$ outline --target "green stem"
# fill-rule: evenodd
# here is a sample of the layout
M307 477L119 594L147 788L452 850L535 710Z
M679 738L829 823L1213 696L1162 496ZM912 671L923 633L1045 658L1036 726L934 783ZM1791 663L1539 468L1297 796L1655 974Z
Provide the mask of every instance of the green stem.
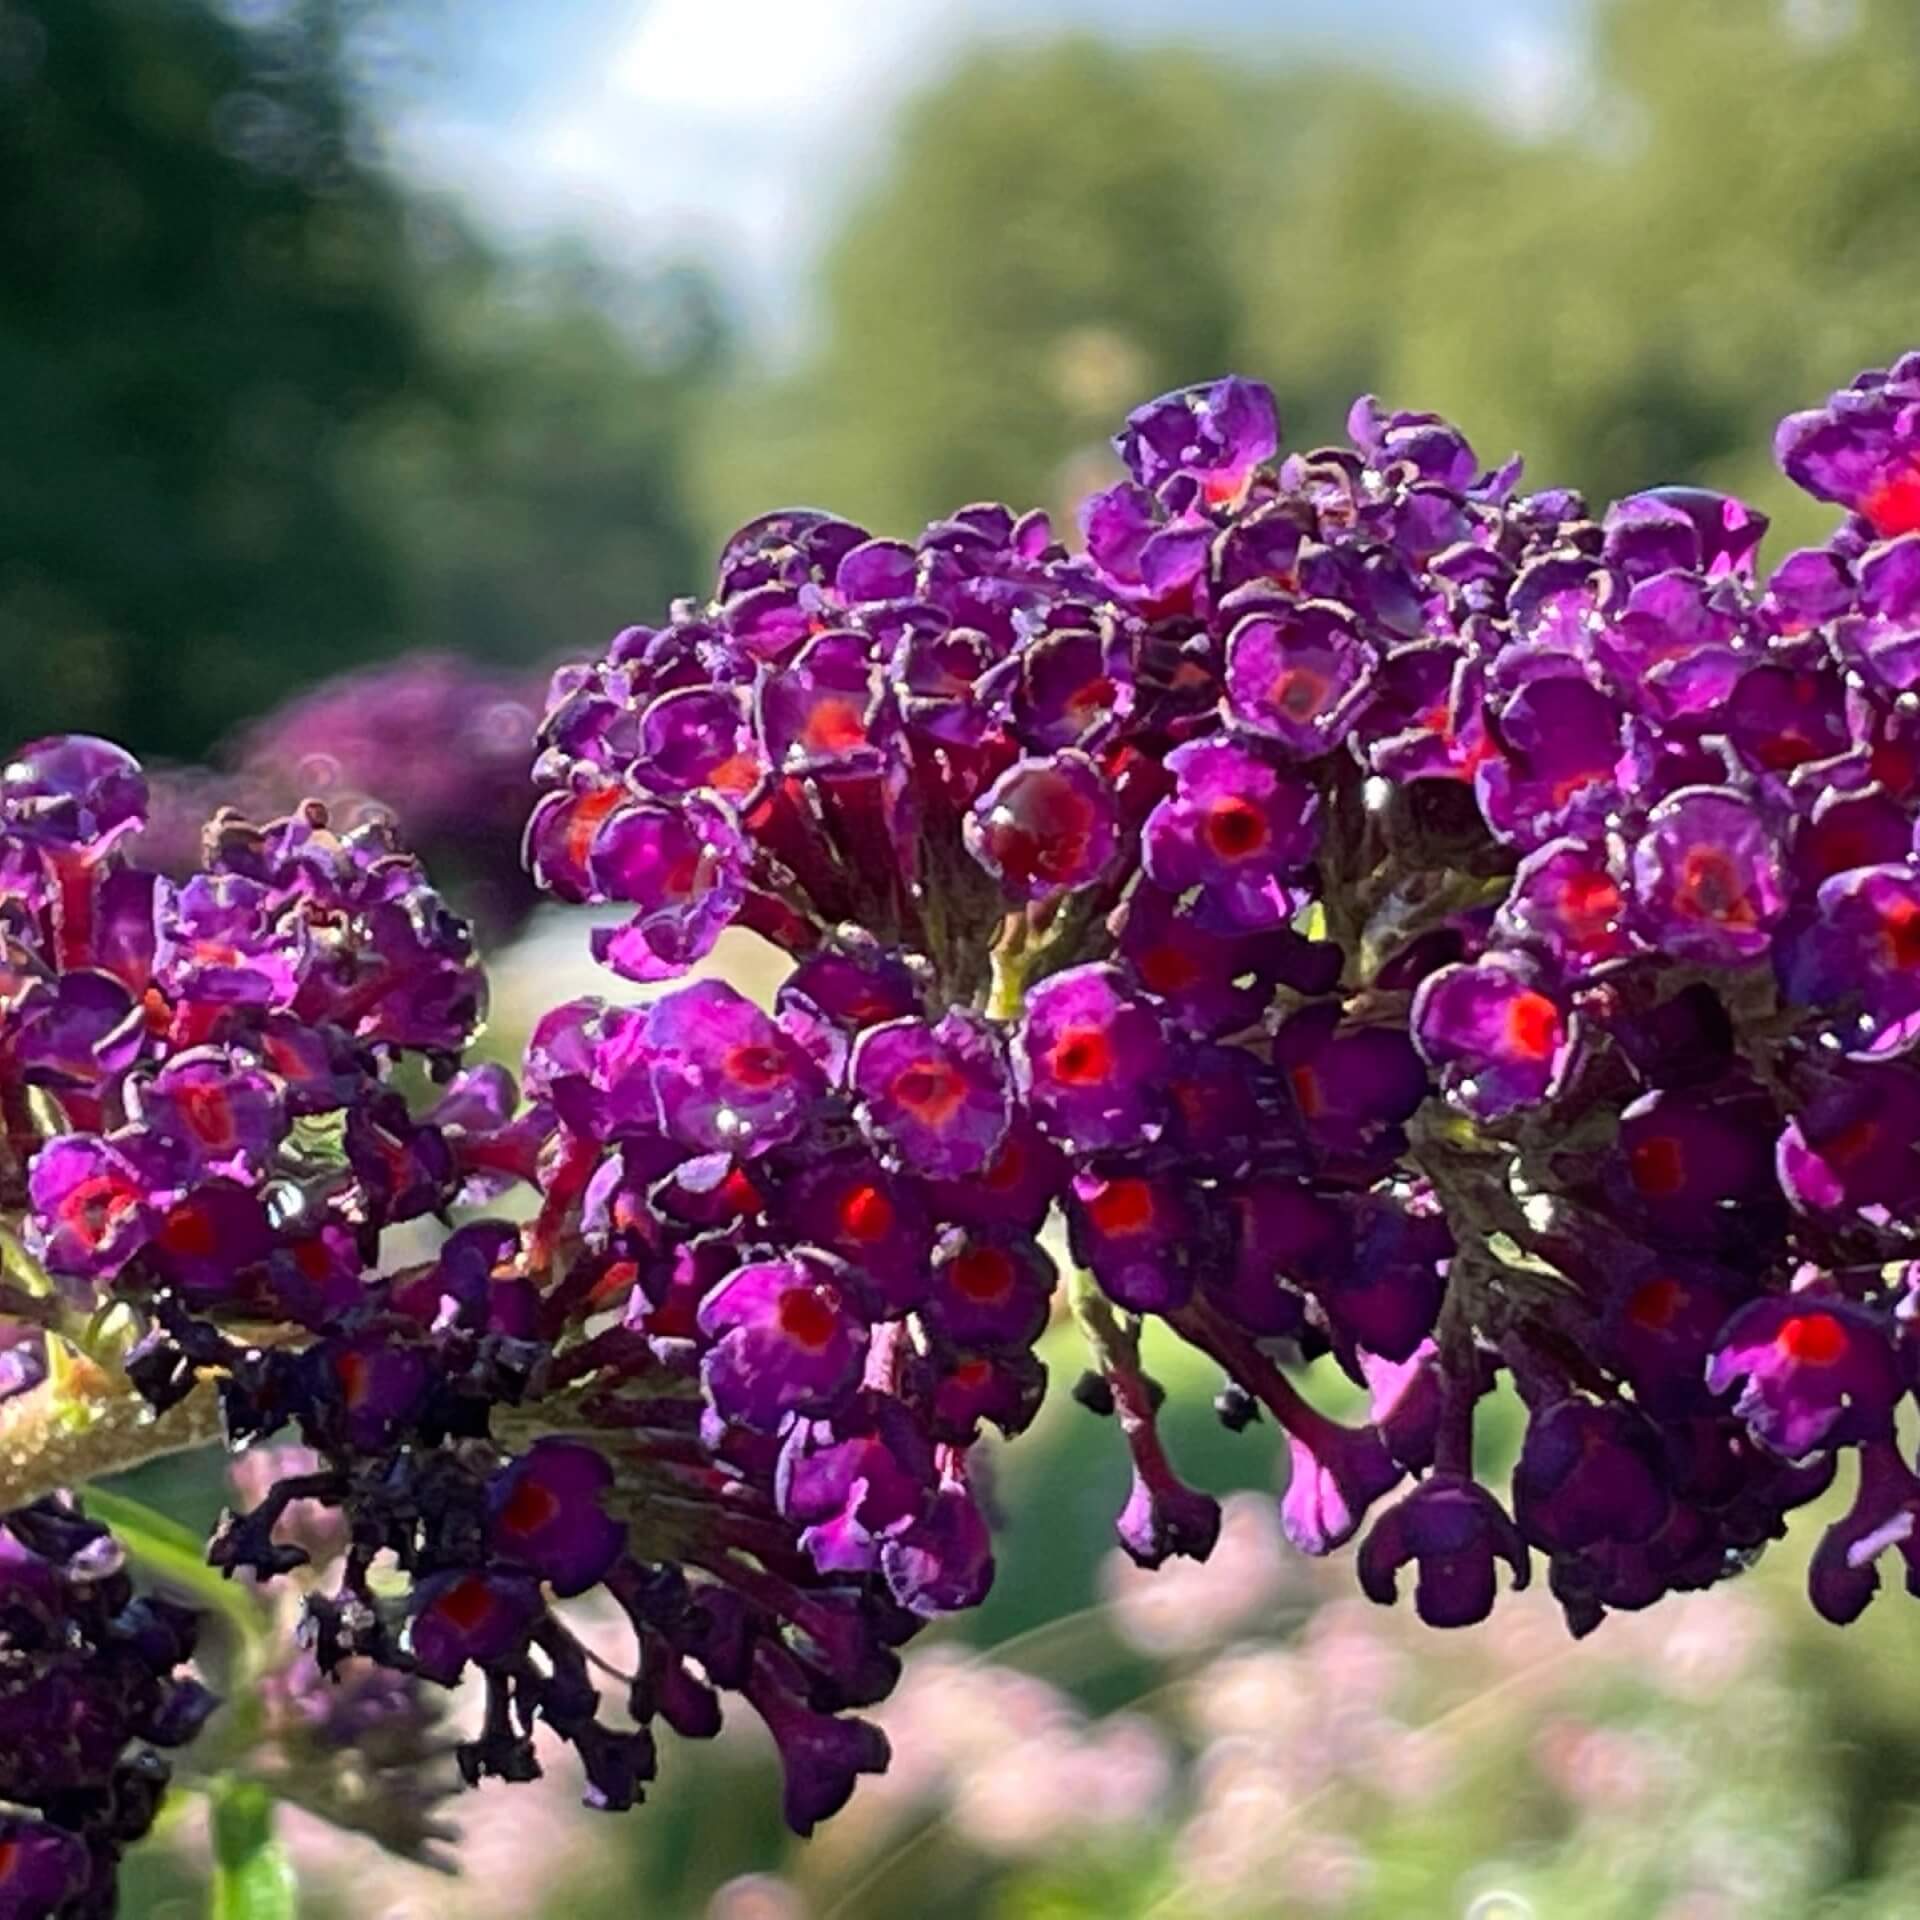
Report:
M212 1920L295 1920L298 1908L297 1886L291 1865L274 1832L275 1800L263 1787L227 1776L210 1789L214 1860L211 1909Z

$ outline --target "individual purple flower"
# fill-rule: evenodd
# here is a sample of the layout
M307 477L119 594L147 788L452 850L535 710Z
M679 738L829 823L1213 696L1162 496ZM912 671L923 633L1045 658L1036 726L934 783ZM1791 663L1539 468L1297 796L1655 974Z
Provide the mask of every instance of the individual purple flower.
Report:
M1160 1129L1167 1044L1157 1017L1128 995L1123 977L1111 966L1097 964L1067 969L1031 990L1013 1048L1014 1081L1043 1129L1070 1151L1087 1152L1140 1145L1154 1138Z
M199 1047L173 1056L152 1079L133 1088L132 1099L138 1123L179 1153L195 1171L253 1183L263 1178L288 1125L278 1082L231 1050Z
M92 735L68 734L39 739L21 747L0 771L0 822L33 840L84 848L97 856L125 834L144 825L148 802L147 781L137 761L121 747Z
M673 802L652 802L618 808L605 819L593 836L586 864L598 897L636 905L636 915L623 927L594 929L594 956L626 978L647 982L676 977L711 951L721 932L738 916L749 850L733 815L727 807L693 796Z
M11 1050L26 1081L66 1092L92 1090L134 1063L151 1041L146 1012L120 980L105 972L87 969L63 973L52 981L35 980L26 986L8 1013Z
M1625 1209L1676 1247L1710 1246L1769 1229L1779 1201L1771 1161L1779 1124L1770 1102L1761 1095L1710 1088L1659 1090L1631 1102L1621 1113L1611 1184Z
M1089 1270L1112 1301L1130 1311L1167 1313L1184 1305L1193 1293L1197 1224L1182 1187L1170 1177L1116 1171L1106 1175L1090 1171L1074 1175L1067 1207L1068 1232L1075 1259Z
M988 1024L956 1008L932 1025L912 1017L869 1028L856 1041L849 1071L861 1126L877 1149L919 1175L946 1180L966 1177L985 1168L1006 1133L1012 1110L1012 1096L999 1038Z
M1344 1022L1338 1003L1324 1002L1306 1008L1283 1023L1273 1040L1272 1061L1288 1088L1308 1142L1324 1160L1337 1166L1391 1164L1404 1137L1399 1131L1432 1090L1427 1070L1405 1027Z
M1741 677L1728 700L1725 719L1726 735L1743 761L1758 772L1785 776L1798 766L1837 758L1849 748L1842 678L1828 666L1797 667L1770 663L1749 668Z
M796 1421L783 1445L774 1493L782 1515L801 1527L800 1544L823 1573L866 1573L876 1568L882 1539L903 1530L924 1512L936 1475L933 1445L904 1404L884 1394L864 1393L831 1421Z
M1578 973L1633 952L1635 944L1629 922L1627 892L1610 849L1563 837L1539 846L1521 862L1496 922L1507 939L1538 947L1569 973Z
M991 1588L995 1567L986 1519L968 1486L952 1477L943 1480L923 1514L902 1531L886 1539L880 1547L880 1567L892 1599L911 1614L927 1619L980 1605Z
M1171 392L1133 411L1113 444L1137 483L1155 489L1177 474L1193 474L1201 483L1206 500L1215 505L1239 500L1254 469L1272 458L1279 446L1279 419L1272 392L1258 383L1232 376Z
M0 1816L0 1914L18 1916L18 1920L36 1920L36 1916L56 1916L80 1910L68 1904L84 1895L93 1878L93 1862L87 1846L77 1835L38 1819L19 1815Z
M614 1483L614 1469L604 1454L589 1446L565 1440L543 1439L505 1468L488 1487L489 1546L507 1562L540 1578L562 1598L582 1593L599 1581L626 1545L627 1527L605 1510L604 1497Z
M1816 1449L1877 1439L1887 1432L1904 1385L1882 1320L1862 1308L1813 1294L1760 1299L1741 1309L1726 1325L1712 1353L1707 1378L1713 1392L1724 1393L1743 1381L1733 1409L1758 1440L1785 1459L1798 1460Z
M1296 1336L1306 1327L1306 1299L1301 1289L1315 1287L1339 1274L1350 1254L1351 1238L1349 1220L1335 1198L1314 1191L1301 1180L1269 1174L1243 1183L1226 1196L1231 1233L1229 1258L1203 1260L1197 1273L1201 1293L1240 1327L1259 1337Z
M730 986L718 981L700 981L666 994L647 1008L644 1029L651 1085L666 1131L693 1148L751 1158L798 1135L822 1089L818 1070L772 1020Z
M1593 635L1593 651L1632 706L1643 715L1675 727L1711 725L1721 713L1750 661L1737 614L1723 604L1723 597L1695 573L1672 570L1633 582L1613 617L1599 626Z
M830 1415L857 1386L869 1334L851 1299L845 1269L824 1255L802 1249L785 1258L741 1265L699 1304L698 1329L713 1342L703 1359L702 1380L709 1402L723 1419L759 1431L774 1432L787 1414Z
M1137 696L1128 655L1130 635L1125 627L1111 621L1095 626L1058 628L1036 635L1028 647L1009 662L1006 701L1009 728L1022 745L1041 752L1074 747L1096 749L1131 715Z
M1404 1479L1404 1471L1390 1454L1379 1432L1374 1427L1347 1428L1317 1417L1288 1432L1290 1475L1280 1503L1282 1529L1289 1542L1302 1552L1318 1557L1330 1553L1354 1536L1371 1505Z
M1903 1216L1913 1211L1917 1140L1920 1136L1920 1075L1902 1063L1856 1067L1836 1077L1818 1091L1789 1122L1779 1141L1776 1162L1781 1188L1792 1202L1813 1213L1884 1206Z
M1456 1250L1446 1217L1435 1209L1410 1205L1390 1193L1370 1193L1345 1199L1346 1231L1339 1245L1340 1256L1301 1270L1301 1283L1316 1295L1331 1330L1339 1339L1392 1360L1407 1359L1433 1331L1445 1292L1444 1265Z
M803 1837L845 1805L860 1774L884 1772L891 1755L884 1733L867 1721L821 1713L808 1704L798 1670L790 1657L764 1642L754 1650L743 1689L773 1735L784 1772L783 1813L789 1828Z
M835 630L817 635L788 665L772 667L758 683L757 710L761 742L769 762L785 774L851 775L876 772L882 761L880 738L884 712L880 677L869 659L869 644L863 635Z
M454 1685L469 1662L485 1667L519 1658L543 1609L537 1587L531 1577L475 1570L440 1573L420 1582L413 1590L403 1643L417 1671L443 1685Z
M943 1339L962 1349L1019 1351L1032 1345L1046 1325L1057 1276L1053 1261L1037 1241L1018 1233L977 1229L945 1235L934 1257L930 1289L920 1313L925 1324Z
M1531 983L1523 970L1492 955L1469 965L1446 966L1426 977L1415 996L1411 1017L1414 1036L1424 1058L1441 1071L1442 1086L1464 1109L1482 1119L1498 1118L1544 1101L1567 1069L1573 1047L1566 1018L1556 1000Z
M142 1246L156 1224L147 1184L138 1165L109 1140L90 1135L62 1135L51 1140L37 1153L29 1171L30 1241L38 1257L55 1273L96 1281L111 1279Z
M1038 1415L1047 1388L1048 1370L1031 1352L950 1355L934 1383L930 1406L930 1423L935 1437L951 1445L968 1446L979 1437L981 1422L989 1423L1010 1439L1025 1431Z
M1735 1309L1753 1297L1754 1285L1739 1273L1696 1260L1641 1252L1624 1263L1613 1277L1602 1322L1602 1343L1609 1363L1633 1389L1635 1400L1652 1417L1666 1422L1703 1411L1707 1402L1706 1356Z
M1776 962L1785 992L1796 1004L1819 1005L1859 1001L1859 1025L1851 1036L1862 1051L1887 1052L1904 1050L1920 1032L1920 873L1904 863L1860 866L1833 874L1819 886L1814 920L1801 939L1781 951Z
M776 1013L783 1028L801 1043L831 1080L843 1081L852 1039L867 1027L923 1012L923 983L905 959L870 942L827 949L807 956L782 984L776 997Z
M189 1298L207 1301L232 1299L239 1293L238 1280L245 1270L266 1259L275 1244L268 1211L257 1193L232 1181L216 1178L199 1183L160 1213L145 1250L145 1259L162 1278Z
M1792 414L1781 422L1774 443L1775 457L1787 476L1817 498L1835 502L1860 515L1882 539L1920 529L1920 369L1910 354L1891 370L1862 373L1850 387L1835 392L1823 408Z
M1631 855L1635 903L1648 938L1676 958L1714 965L1737 965L1763 956L1787 904L1778 850L1763 821L1746 801L1726 789L1695 788L1673 795L1654 810Z
M1115 1534L1122 1548L1135 1565L1153 1570L1175 1555L1203 1561L1211 1556L1222 1524L1221 1504L1215 1497L1185 1484L1169 1472L1149 1478L1136 1460L1126 1501L1115 1521Z
M1497 711L1497 729L1504 751L1486 756L1475 772L1476 791L1489 824L1501 835L1529 849L1564 834L1591 837L1617 805L1624 743L1624 716L1618 704L1583 678L1570 673L1558 673L1528 680Z
M1295 903L1287 888L1313 860L1320 839L1318 791L1296 773L1275 767L1254 752L1228 741L1200 740L1178 748L1164 762L1179 782L1175 793L1157 806L1144 827L1142 863L1155 884L1178 896L1197 886L1208 919L1228 929L1281 927L1290 920Z
M1141 883L1130 893L1118 949L1143 986L1161 1002L1171 1020L1195 1034L1225 1036L1252 1026L1271 1001L1276 984L1310 996L1330 991L1337 983L1342 963L1341 950L1332 942L1307 940L1287 926L1252 932L1222 931L1157 886Z
M941 1219L966 1226L1007 1226L1038 1233L1067 1177L1067 1161L1058 1147L1040 1130L1023 1106L1016 1104L1009 1127L989 1162L978 1173L958 1180L928 1182L927 1200Z
M967 817L964 840L974 857L1015 901L1040 901L1094 885L1108 876L1120 853L1117 809L1110 789L1095 763L1079 752L1069 751L1015 763L980 797Z
M1332 602L1307 601L1283 612L1246 614L1229 635L1226 666L1226 709L1231 720L1301 758L1327 753L1345 738L1368 694L1375 668L1374 650L1356 632L1346 609Z
M1860 1483L1851 1509L1827 1528L1811 1559L1808 1574L1809 1595L1816 1609L1834 1625L1849 1625L1862 1614L1880 1588L1877 1560L1889 1549L1897 1549L1906 1564L1906 1582L1910 1594L1920 1589L1920 1535L1915 1532L1920 1516L1920 1484L1891 1441L1873 1441L1860 1447Z
M904 1313L919 1305L925 1295L934 1240L933 1226L916 1183L888 1172L865 1153L853 1152L809 1165L778 1189L773 1204L776 1215L798 1241L819 1247L848 1263L877 1314Z
M1436 1344L1428 1340L1403 1359L1394 1360L1362 1350L1357 1355L1369 1392L1369 1425L1376 1430L1394 1461L1411 1472L1422 1472L1433 1464L1444 1399L1444 1385Z
M1670 570L1699 571L1716 580L1728 574L1750 575L1755 553L1770 524L1766 516L1736 498L1700 487L1666 486L1629 496L1613 505L1606 514L1604 557L1612 567L1635 579Z
M176 997L213 1004L288 1007L295 1001L311 959L308 940L277 921L271 890L257 882L235 874L202 874L160 895L155 970L162 985Z
M1527 1586L1531 1571L1527 1548L1516 1528L1491 1494L1460 1474L1436 1472L1376 1520L1357 1556L1359 1580L1369 1599L1391 1605L1397 1596L1399 1571L1410 1564L1416 1568L1415 1605L1421 1619L1433 1627L1460 1627L1488 1618L1496 1595L1496 1562L1506 1561L1516 1590Z
M315 1380L316 1427L335 1433L355 1450L378 1453L420 1413L429 1399L433 1382L433 1363L425 1346L375 1329L331 1338L306 1356Z

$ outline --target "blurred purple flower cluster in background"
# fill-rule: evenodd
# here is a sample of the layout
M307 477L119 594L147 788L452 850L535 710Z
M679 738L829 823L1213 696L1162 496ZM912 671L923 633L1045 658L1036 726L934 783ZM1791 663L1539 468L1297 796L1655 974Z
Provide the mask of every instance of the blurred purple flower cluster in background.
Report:
M527 779L545 676L480 666L451 654L424 653L336 676L241 731L217 756L218 766L149 769L150 809L140 851L144 861L179 878L199 867L205 824L221 806L232 806L253 819L269 819L312 797L326 801L337 823L349 828L380 812L402 821L409 841L489 946L513 934L538 900L520 859L520 839L531 801Z

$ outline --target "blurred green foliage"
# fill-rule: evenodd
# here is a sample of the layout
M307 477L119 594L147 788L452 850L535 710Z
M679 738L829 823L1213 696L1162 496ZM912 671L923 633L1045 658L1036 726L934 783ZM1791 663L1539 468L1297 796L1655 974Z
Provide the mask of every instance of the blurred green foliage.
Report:
M892 159L845 224L821 280L826 320L817 354L789 377L734 395L709 442L708 493L717 523L788 497L833 504L896 531L980 495L1062 499L1084 476L1071 467L1138 397L1233 366L1274 384L1296 446L1338 434L1350 399L1367 389L1459 418L1490 461L1523 449L1536 484L1580 484L1598 499L1665 480L1690 479L1753 492L1793 537L1814 537L1830 516L1793 495L1771 468L1770 431L1781 414L1910 344L1920 323L1920 20L1907 0L1731 7L1721 0L1614 0L1595 9L1592 55L1571 114L1544 136L1526 139L1454 99L1396 91L1353 72L1293 72L1251 56L1246 65L1076 41L979 53L903 113Z
M413 646L447 645L527 661L595 641L691 574L695 552L677 463L692 397L721 358L725 334L705 277L684 270L618 283L564 254L527 263L498 260L446 210L423 204L369 160L343 49L357 13L351 0L293 0L246 29L198 0L8 0L0 19L0 498L0 726L9 740L56 727L100 730L154 755L195 756L245 714L332 670Z

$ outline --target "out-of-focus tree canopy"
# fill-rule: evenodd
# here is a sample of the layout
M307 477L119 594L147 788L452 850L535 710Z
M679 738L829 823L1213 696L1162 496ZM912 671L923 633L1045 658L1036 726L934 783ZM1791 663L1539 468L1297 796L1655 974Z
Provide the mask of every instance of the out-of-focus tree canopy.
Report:
M225 719L328 663L373 655L389 637L399 583L394 557L339 475L343 437L393 395L438 377L413 305L404 207L392 190L355 160L330 36L292 13L271 33L244 33L188 0L27 0L0 15L0 418L0 641L10 735L58 725L92 727L174 752L196 749Z
M583 655L694 584L703 568L685 457L726 357L727 331L709 276L689 268L666 268L640 281L612 275L569 246L508 267L467 241L434 272L423 305L461 400L452 408L427 392L389 410L361 447L362 497L404 557L402 627L408 644L452 648L500 662Z
M758 501L803 497L891 528L907 526L972 497L1033 494L1049 485L1063 456L1107 430L1116 405L1221 365L1235 336L1240 298L1225 178L1238 177L1249 101L1235 81L1199 55L1143 57L1078 38L1039 48L1022 43L977 53L902 114L893 153L831 250L821 282L824 325L819 356L788 382L736 394L709 436L716 512L738 516Z
M364 156L344 49L355 0L308 0L250 11L264 23L249 29L199 0L7 0L0 18L0 735L86 727L156 755L196 756L235 721L321 675L410 646L449 646L525 661L589 644L688 577L695 554L677 461L692 396L719 354L722 330L704 277L680 270L637 286L596 275L579 259L503 264L442 210L424 207Z
M789 497L834 505L895 529L985 492L1058 498L1065 464L1105 435L1131 400L1233 366L1275 385L1296 446L1337 433L1351 397L1366 389L1457 416L1491 461L1521 448L1537 481L1581 484L1600 497L1673 478L1705 479L1752 492L1804 534L1828 516L1795 501L1767 457L1773 421L1920 335L1920 20L1906 0L1725 6L1718 0L1613 0L1597 8L1583 98L1550 136L1527 140L1460 103L1339 73L1289 70L1277 45L1239 69L1203 56L1087 44L1011 45L974 58L902 112L895 158L848 220L827 264L820 350L791 379L741 397L710 443L709 495L715 520Z

